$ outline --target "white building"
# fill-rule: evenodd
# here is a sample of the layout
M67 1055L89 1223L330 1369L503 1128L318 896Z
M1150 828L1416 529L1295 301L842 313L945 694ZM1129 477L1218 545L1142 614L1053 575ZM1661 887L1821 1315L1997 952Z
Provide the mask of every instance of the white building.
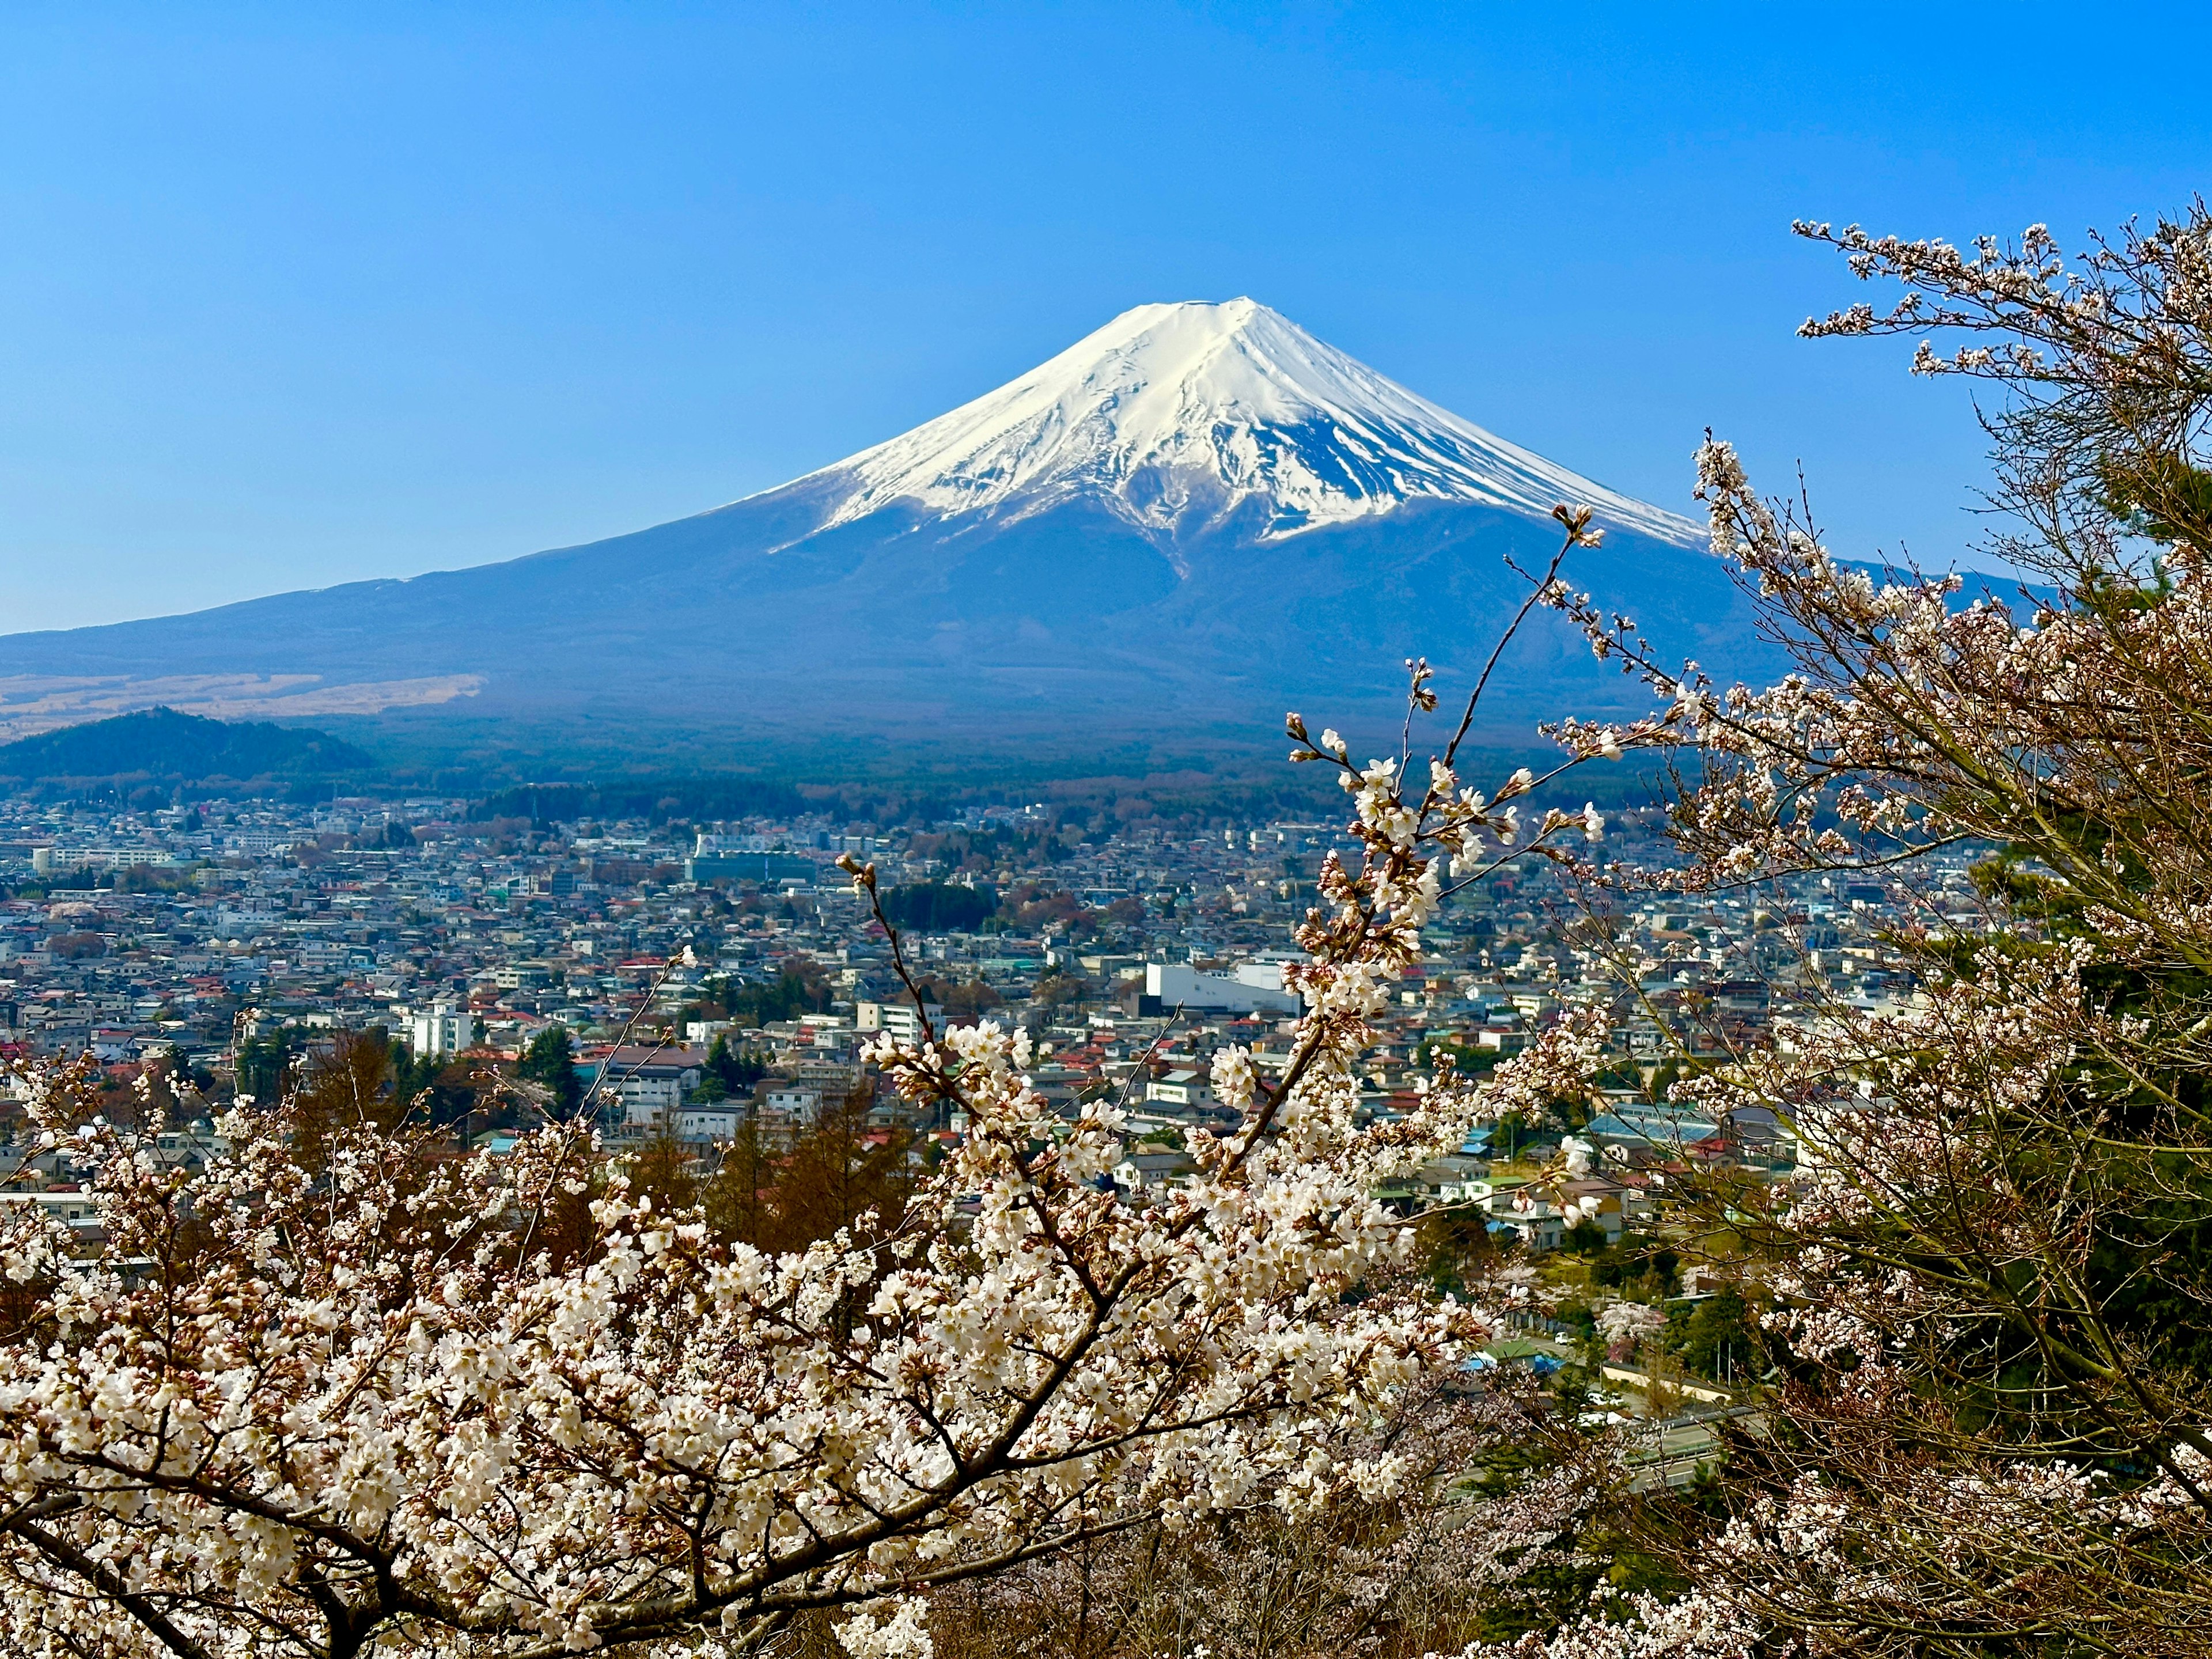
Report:
M1186 1151L1164 1149L1131 1152L1111 1172L1114 1183L1125 1197L1135 1197L1149 1193L1188 1185L1196 1165Z
M63 1193L0 1193L0 1205L34 1205L46 1218L65 1224L81 1243L98 1243L102 1229L96 1202L91 1194L79 1191Z
M855 1024L860 1032L888 1032L902 1042L919 1042L922 1038L921 1017L910 1002L888 1002L860 1001L855 1004ZM940 1005L924 1005L933 1028L943 1030L944 1010Z
M602 1093L621 1103L624 1125L631 1128L658 1129L674 1124L679 1119L684 1090L678 1076L635 1074L618 1077Z
M769 1113L800 1125L811 1125L820 1118L822 1097L818 1091L795 1087L771 1089L766 1096L764 1103Z
M418 1058L431 1057L446 1058L460 1054L473 1043L474 1018L467 1011L447 1000L435 1001L428 1011L416 1011L409 1019L409 1037L410 1050Z
M616 1112L616 1133L625 1139L638 1139L665 1133L683 1135L687 1097L698 1087L702 1076L701 1060L682 1049L629 1045L582 1062L579 1069L588 1085L596 1079L596 1103L603 1109ZM726 1112L739 1109L734 1104L714 1103L697 1109Z
M1195 1068L1173 1068L1147 1084L1145 1097L1146 1100L1200 1109L1215 1103L1208 1074Z
M1301 998L1282 988L1279 965L1249 964L1255 979L1266 980L1273 969L1273 986L1203 973L1183 963L1148 963L1146 968L1145 998L1155 1006L1146 1012L1166 1012L1179 1006L1188 1010L1240 1013L1273 1013L1293 1017L1301 1011Z
M675 1132L678 1139L686 1141L726 1143L736 1139L744 1114L734 1103L720 1103L710 1105L684 1106L678 1111Z
M1527 1185L1501 1188L1494 1187L1481 1201L1491 1217L1490 1230L1494 1233L1513 1233L1532 1255L1559 1249L1570 1220L1557 1205Z
M159 848L133 847L129 848L95 849L84 854L85 861L109 870L148 867L157 868L175 867L182 862L174 854Z

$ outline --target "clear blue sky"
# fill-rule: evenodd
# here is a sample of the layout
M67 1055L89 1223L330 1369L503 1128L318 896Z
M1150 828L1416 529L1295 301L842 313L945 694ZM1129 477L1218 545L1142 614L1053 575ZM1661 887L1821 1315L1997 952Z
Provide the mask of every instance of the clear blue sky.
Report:
M2212 100L2196 82L2212 37L2205 8L1992 6L1974 20L1920 9L1443 4L1431 6L401 4L9 8L0 40L0 631L159 614L282 589L479 562L642 526L763 489L893 434L1014 374L1134 302L1249 294L1461 414L1633 494L1686 508L1690 451L1711 423L1779 486L1801 457L1841 551L1897 546L1941 562L1966 542L1981 446L1960 391L1908 380L1904 343L1798 343L1795 323L1856 293L1832 259L1789 237L1793 215L1956 238L2046 220L2068 238L2212 186Z

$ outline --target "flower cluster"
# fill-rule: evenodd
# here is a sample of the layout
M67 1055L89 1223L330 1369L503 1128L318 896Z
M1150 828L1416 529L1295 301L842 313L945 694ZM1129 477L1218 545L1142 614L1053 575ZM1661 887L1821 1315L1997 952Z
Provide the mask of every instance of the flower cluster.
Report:
M1371 1123L1360 1112L1361 1052L1451 879L1603 828L1595 810L1519 816L1539 778L1520 770L1486 792L1462 782L1449 750L1411 785L1405 756L1356 768L1334 732L1310 743L1292 715L1304 756L1338 766L1356 813L1357 866L1331 860L1285 981L1305 1000L1287 1067L1270 1079L1234 1048L1215 1060L1216 1087L1243 1120L1226 1133L1193 1133L1191 1181L1131 1202L1113 1191L1125 1120L1111 1097L1058 1114L1029 1082L1029 1037L988 1022L878 1040L866 1056L907 1100L957 1110L966 1133L892 1222L876 1217L792 1255L716 1243L697 1217L633 1193L580 1126L548 1127L504 1156L452 1159L410 1130L303 1122L296 1102L241 1105L221 1126L228 1153L188 1174L110 1127L90 1132L106 1254L88 1260L33 1215L0 1218L0 1265L19 1291L15 1340L0 1346L1 1623L16 1647L244 1656L414 1651L525 1656L659 1642L747 1651L813 1611L840 1611L846 1649L884 1659L927 1650L921 1596L1144 1524L1172 1529L1261 1504L1293 1517L1396 1492L1404 1459L1356 1432L1489 1333L1486 1316L1407 1275L1413 1230L1374 1196L1384 1177L1456 1146L1476 1116L1542 1109L1596 1064L1603 1027L1573 1019L1480 1084L1442 1068L1409 1113ZM64 1079L45 1078L37 1109L56 1134L79 1115ZM876 897L873 868L846 861L860 892ZM1417 663L1408 708L1435 702Z

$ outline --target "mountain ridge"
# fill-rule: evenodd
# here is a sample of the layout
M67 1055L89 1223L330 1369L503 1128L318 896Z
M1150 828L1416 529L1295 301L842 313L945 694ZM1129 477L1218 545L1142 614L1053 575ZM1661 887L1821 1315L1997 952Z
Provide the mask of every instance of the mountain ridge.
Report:
M464 569L273 596L198 613L63 633L0 636L0 722L14 700L93 696L193 706L178 688L206 681L263 715L373 714L429 734L446 720L765 734L803 743L811 732L884 731L975 744L1095 743L1101 735L1247 728L1271 744L1284 706L1381 708L1395 700L1401 658L1426 654L1449 676L1477 661L1526 589L1504 561L1540 566L1557 545L1556 501L1590 505L1612 533L1604 547L1578 553L1571 577L1706 663L1724 665L1750 638L1741 599L1689 521L1619 494L1444 411L1249 300L1135 307L1030 372L921 426L772 489L629 534ZM1641 691L1598 671L1572 632L1540 616L1517 646L1500 716L1522 732L1534 714L1620 712L1644 705Z

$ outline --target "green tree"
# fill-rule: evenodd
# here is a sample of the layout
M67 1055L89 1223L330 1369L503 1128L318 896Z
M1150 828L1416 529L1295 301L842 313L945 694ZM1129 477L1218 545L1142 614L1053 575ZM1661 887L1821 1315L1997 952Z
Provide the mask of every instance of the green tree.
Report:
M990 889L952 884L924 883L890 890L881 897L885 915L897 927L923 932L974 931L999 908L999 896Z
M1752 1363L1760 1350L1759 1337L1743 1297L1733 1288L1726 1288L1698 1304L1685 1326L1679 1352L1685 1368L1699 1375L1721 1380L1740 1379L1756 1368Z
M264 1103L276 1101L285 1092L298 1037L295 1030L287 1026L270 1035L251 1036L238 1048L234 1066L237 1092Z
M398 1046L392 1059L393 1095L420 1120L439 1126L454 1122L477 1106L477 1088L468 1066L435 1055L416 1056L404 1046Z
M574 1064L574 1052L570 1035L564 1026L554 1024L542 1032L529 1043L517 1068L518 1078L543 1085L552 1091L554 1114L564 1117L573 1115L581 1104L584 1090Z
M807 1013L826 1012L834 999L831 988L810 963L805 969L785 968L775 980L757 984L745 984L724 976L709 981L705 988L708 995L684 1009L683 1019L726 1018L738 1025L756 1028Z
M705 1098L714 1099L745 1095L768 1073L767 1057L751 1046L732 1047L726 1034L718 1034L710 1048L703 1069L702 1094Z

